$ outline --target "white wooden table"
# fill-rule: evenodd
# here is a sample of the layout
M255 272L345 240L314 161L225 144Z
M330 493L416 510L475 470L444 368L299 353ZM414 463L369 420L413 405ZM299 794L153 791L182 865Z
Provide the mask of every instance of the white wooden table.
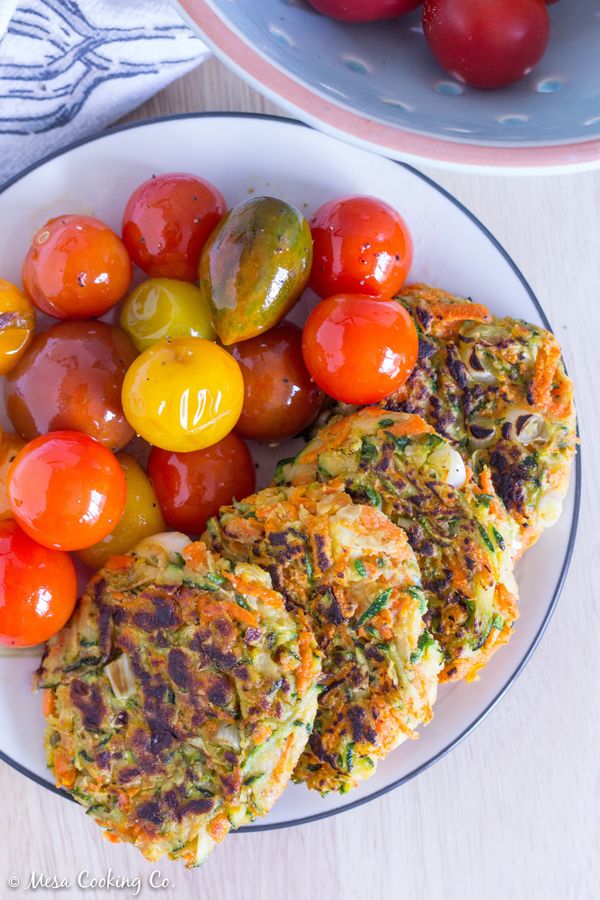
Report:
M584 457L584 489L580 530L573 563L558 609L534 658L506 698L470 738L437 765L397 791L350 813L294 829L230 837L201 870L186 872L171 863L151 867L130 847L109 845L78 807L54 796L0 763L3 833L0 845L0 898L34 895L24 889L32 871L74 880L81 869L98 879L108 874L142 882L137 896L205 900L355 900L522 900L585 900L600 895L600 591L596 583L600 568L600 173L523 179L428 172L477 214L507 248L536 291L563 345L568 365L576 381ZM200 110L278 111L212 60L143 106L131 118ZM60 897L131 897L137 889L72 889L59 893ZM152 869L159 868L170 887L151 889L147 880ZM21 888L10 891L6 882L11 874L22 880ZM59 892L39 889L35 893L49 898Z

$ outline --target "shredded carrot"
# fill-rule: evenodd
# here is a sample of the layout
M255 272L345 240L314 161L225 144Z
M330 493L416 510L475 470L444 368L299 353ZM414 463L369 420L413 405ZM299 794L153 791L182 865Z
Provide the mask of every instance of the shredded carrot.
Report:
M300 665L296 671L296 689L298 694L303 694L310 682L311 675L313 668L313 660L312 655L313 641L311 633L305 630L300 632L298 638L298 644L300 656Z
M71 788L74 784L77 776L77 772L70 759L62 752L55 750L53 760L53 766L57 780L57 786Z
M481 486L485 493L492 495L495 493L490 470L486 465L483 470L480 477Z
M490 468L485 466L482 471L480 477L480 483L483 493L490 495L493 499L490 502L490 511L495 515L502 515L502 509L498 501L496 492L493 483Z
M552 402L552 389L557 367L561 356L560 346L551 338L543 343L539 350L536 358L531 393L535 407L545 412Z
M249 611L232 601L223 600L216 603L208 603L203 608L203 613L208 616L217 615L221 612L225 611L230 617L252 627L258 627L259 623L256 617Z
M112 843L117 844L122 842L122 838L114 832L110 832L104 831L103 835L106 840Z
M196 541L186 546L182 551L182 555L186 563L193 568L199 568L207 563L208 553L206 545L201 541Z
M469 586L466 567L461 565L461 563L457 555L452 554L447 561L447 563L451 571L453 588L462 591L465 595L469 596Z
M409 547L406 534L395 525L380 511L373 507L365 506L361 509L359 521L361 528L355 530L360 534L371 536L376 533L382 540L390 544L390 551L393 551L394 558L400 562L412 553Z
M43 702L43 713L46 718L53 715L55 710L54 695L54 691L51 689L47 689L44 691Z
M106 564L106 568L112 571L125 571L133 566L134 560L133 555L127 555L113 556Z
M432 433L436 430L432 427L423 419L417 415L407 414L404 419L393 424L385 429L393 435L397 437L416 435L427 433Z
M288 735L280 756L272 772L272 776L271 776L274 787L278 785L280 781L286 778L289 768L289 759L294 743L294 736L292 733Z
M447 303L438 301L433 303L429 306L429 310L434 317L445 324L448 324L465 321L490 321L491 317L488 309L483 305L466 301L462 302Z
M519 614L516 597L508 590L504 584L498 583L495 590L494 600L495 604L502 615L512 623L519 617Z
M224 577L231 583L235 590L242 594L250 594L262 603L267 606L275 608L283 608L284 605L281 596L274 591L262 585L257 581L252 580L251 582L230 573L224 573Z
M263 723L256 728L253 732L252 737L252 742L256 745L261 744L267 741L271 734L271 729L267 725Z
M226 814L221 813L212 820L207 827L207 831L210 836L216 843L220 843L227 835L230 829L230 824Z
M558 418L565 418L572 412L573 402L573 388L571 382L566 378L561 380L560 384L553 388L551 394L551 402L548 410L550 414Z

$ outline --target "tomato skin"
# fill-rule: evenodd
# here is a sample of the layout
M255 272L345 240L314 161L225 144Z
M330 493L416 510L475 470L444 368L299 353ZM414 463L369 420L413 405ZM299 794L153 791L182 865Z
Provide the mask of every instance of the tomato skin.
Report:
M96 543L101 540L115 528L123 514L126 501L126 483L125 476L115 456L95 440L81 433L62 431L42 436L27 444L18 454L8 472L7 491L12 514L26 534L44 546L59 550L78 550Z
M186 173L167 173L149 179L136 188L127 202L123 218L122 231L123 240L132 260L149 276L178 279L191 282L196 281L199 258L202 248L207 239L227 210L225 201L218 189L207 181Z
M398 17L414 9L421 4L423 0L308 0L313 7L325 15L342 21L355 22L364 22Z
M193 337L159 341L139 356L130 367L123 382L122 399L126 417L135 430L150 443L166 450L185 452L202 449L221 440L235 425L241 413L244 391L243 379L238 363L224 349L205 339Z
M137 349L142 352L160 339L191 336L215 340L216 336L211 320L211 314L206 301L200 289L194 285L180 280L162 278L145 280L128 295L121 310L120 321L121 327L131 338Z
M423 13L423 25L425 36L436 60L450 75L476 88L489 89L504 87L522 78L535 67L543 55L549 38L550 20L544 0L473 0L426 0Z
M28 297L14 285L0 278L0 375L5 375L14 367L22 356L33 337L36 323L35 310Z
M84 564L93 569L97 569L105 565L110 558L128 553L143 539L165 531L165 524L155 492L147 475L138 462L128 454L120 454L117 458L124 472L127 486L127 497L124 513L117 525L103 540L87 548L78 551L77 555Z
M104 223L94 217L75 215L64 215L50 220L36 232L23 265L22 278L25 289L35 305L44 312L56 318L81 319L103 315L126 294L131 278L131 263L124 245L118 236Z
M241 500L254 492L256 484L255 468L248 448L241 438L232 432L219 442L206 449L190 453L174 453L155 448L151 450L148 465L148 470L167 525L171 528L192 535L201 534L209 518L217 513L221 506L230 504L234 498Z
M11 519L13 515L9 502L7 491L7 477L9 469L20 450L25 446L25 442L17 435L8 433L3 435L3 439L0 445L0 520Z
M382 201L372 197L355 196L329 201L316 212L311 222L311 228L314 244L310 286L322 299L340 293L358 293L389 298L395 295L403 285L412 264L413 252L412 238L404 221L397 211Z
M230 352L240 365L244 381L244 405L236 427L237 432L244 437L260 441L274 442L294 436L304 430L315 418L322 404L323 396L307 370L302 353L302 331L296 325L284 322L263 334L230 347Z
M23 647L34 646L48 639L66 624L75 606L77 595L77 580L74 566L68 554L42 547L25 534L15 521L1 521L0 526L0 644L13 647Z
M417 360L418 352L418 337L414 323L404 308L394 301L385 301L362 295L338 295L322 301L311 313L305 325L303 336L303 353L307 368L318 385L328 394L338 401L361 405L377 403L401 386L408 378Z
M36 336L22 358L5 380L4 391L8 413L15 428L27 441L50 431L72 430L85 432L110 449L121 450L135 435L125 417L121 403L121 389L126 370L138 354L126 333L113 326L99 321L60 322L47 331Z

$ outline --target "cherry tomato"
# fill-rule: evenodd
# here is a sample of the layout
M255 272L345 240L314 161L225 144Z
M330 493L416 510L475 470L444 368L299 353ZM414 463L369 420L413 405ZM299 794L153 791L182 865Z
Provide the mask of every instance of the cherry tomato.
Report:
M2 521L0 525L0 644L15 647L34 646L47 640L65 625L74 609L77 596L77 580L74 566L68 554L46 548L38 544L25 534L14 521Z
M116 527L101 541L88 548L78 551L77 555L84 564L94 569L102 567L112 557L127 553L145 538L165 531L165 524L154 489L148 477L138 462L129 454L120 454L117 458L124 472L127 486L127 497L124 513Z
M344 21L357 22L364 22L398 17L414 9L421 4L423 0L309 0L312 6L320 12L330 17Z
M118 451L134 437L134 432L125 418L121 403L121 389L126 370L138 354L129 338L121 330L103 322L88 322L63 322L36 336L20 361L5 380L5 395L8 413L16 430L27 440L51 431L66 430L81 431L100 441L106 447Z
M238 364L229 353L208 340L193 337L159 341L139 356L128 370L123 385L122 398L125 415L134 429L150 443L167 450L186 452L202 449L219 441L235 426L242 409L244 391L243 378Z
M131 264L125 246L119 238L106 224L92 217L76 215L64 215L50 220L36 233L23 265L22 276L24 287L36 306L44 312L57 318L81 319L103 315L126 294L131 278Z
M120 318L121 327L128 334L139 351L143 351L162 338L187 337L201 337L211 340L216 338L207 301L198 287L187 282L173 279L149 279L138 286L129 294L123 305Z
M423 13L423 25L425 36L438 63L452 76L476 88L490 89L504 87L526 76L540 60L546 48L549 35L549 16L544 0L430 0L426 0Z
M200 253L205 242L226 211L226 203L220 192L207 181L185 173L168 173L149 179L138 187L128 200L123 219L123 240L133 261L144 271L153 277L163 277L183 280L192 282L196 280Z
M5 375L14 367L24 353L34 334L36 321L35 316L35 310L27 296L14 285L0 278L0 375Z
M0 520L14 517L8 499L7 488L7 477L9 469L20 450L25 446L25 442L17 435L13 434L4 434L2 442L0 446Z
M328 297L338 293L359 293L389 298L395 295L405 281L412 262L413 252L412 240L406 224L398 212L386 203L375 198L357 196L327 202L316 213L311 223L314 246L310 286L320 297Z
M377 403L401 386L407 379L415 365L418 353L418 339L415 326L409 314L397 302L379 300L363 295L338 295L322 301L311 313L305 325L303 336L303 351L308 370L321 388L338 401L359 405Z
M312 422L320 408L323 396L307 370L302 354L302 331L295 325L285 322L263 334L230 347L230 352L240 365L244 381L244 406L236 427L237 432L245 437L266 442L274 442L297 435Z
M242 439L232 432L219 442L205 449L189 453L175 453L153 448L149 456L148 470L166 522L170 528L192 535L201 534L209 518L217 513L221 506L230 504L235 499L241 500L254 492L256 484L255 469L250 452Z
M29 443L19 452L8 473L7 491L11 508L18 523L30 537L45 546L61 550L76 550L91 546L101 540L115 528L123 514L126 501L126 483L125 476L115 456L99 443L88 436L74 431L61 431L42 436Z

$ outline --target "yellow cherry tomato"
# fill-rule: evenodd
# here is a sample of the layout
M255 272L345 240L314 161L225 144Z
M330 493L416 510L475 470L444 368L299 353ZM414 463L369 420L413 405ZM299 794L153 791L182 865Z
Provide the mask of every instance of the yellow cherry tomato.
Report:
M78 551L77 555L84 564L94 569L102 567L111 557L125 554L143 539L164 531L166 527L152 484L140 464L129 454L119 454L117 458L125 474L127 487L126 504L123 516L114 530L101 541L88 548Z
M207 303L198 287L188 282L167 278L151 278L138 285L126 298L121 311L120 322L122 329L128 333L138 350L142 352L161 339L181 337L201 337L213 341L216 336L211 320L211 314Z
M9 468L20 450L25 446L25 442L18 435L9 433L3 433L0 439L0 521L5 519L14 518L9 504L6 489L6 479Z
M10 282L0 279L0 375L4 375L10 371L20 359L31 340L35 330L35 310L27 295Z
M239 365L230 354L215 344L205 339L190 337L157 342L134 361L126 373L122 391L123 408L128 421L137 432L150 443L162 449L180 452L199 450L218 442L233 429L241 413L244 393L243 379Z

